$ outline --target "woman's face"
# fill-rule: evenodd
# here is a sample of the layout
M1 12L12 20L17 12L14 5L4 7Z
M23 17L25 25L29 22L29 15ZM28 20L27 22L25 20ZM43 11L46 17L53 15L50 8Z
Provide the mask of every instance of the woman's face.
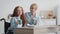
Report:
M20 17L22 14L22 8L18 7L20 8L17 8L18 14Z
M30 9L31 13L36 13L37 7L38 6L32 6Z

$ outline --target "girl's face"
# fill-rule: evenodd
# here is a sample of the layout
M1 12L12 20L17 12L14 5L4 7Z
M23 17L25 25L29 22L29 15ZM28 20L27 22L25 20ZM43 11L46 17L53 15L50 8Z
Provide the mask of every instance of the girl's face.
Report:
M31 13L36 13L37 7L38 6L32 6L30 9Z
M23 9L19 7L18 9L17 7L18 15L19 16L23 15L22 14L22 11Z

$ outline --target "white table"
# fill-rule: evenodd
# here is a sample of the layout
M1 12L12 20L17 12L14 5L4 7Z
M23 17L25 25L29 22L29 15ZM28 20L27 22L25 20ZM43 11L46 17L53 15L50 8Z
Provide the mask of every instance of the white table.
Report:
M47 27L26 27L16 28L15 34L41 34L50 33L54 33L60 31L60 26L49 26Z

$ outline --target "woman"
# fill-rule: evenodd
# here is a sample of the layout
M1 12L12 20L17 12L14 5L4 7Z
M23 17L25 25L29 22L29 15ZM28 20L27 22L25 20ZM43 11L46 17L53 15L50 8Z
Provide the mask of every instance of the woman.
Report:
M11 21L11 24L9 28L8 27L8 31L10 31L10 33L8 34L13 34L11 33L15 34L13 33L15 29L15 28L24 26L25 22L25 18L23 10L23 8L19 6L18 6L14 9L13 16L12 14L13 18L12 16L10 23ZM8 32L7 31L7 33L8 33Z
M37 13L37 4L33 3L30 7L30 12L28 12L24 15L26 15L26 25L28 26L32 25L36 25L39 19L39 15L37 15L36 11Z

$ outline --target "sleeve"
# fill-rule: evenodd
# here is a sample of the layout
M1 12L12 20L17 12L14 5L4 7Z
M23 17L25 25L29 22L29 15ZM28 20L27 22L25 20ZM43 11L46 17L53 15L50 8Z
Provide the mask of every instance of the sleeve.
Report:
M16 27L15 22L16 24L15 18L13 17L10 22L11 24L11 28L15 28Z
M27 26L30 22L28 13L29 12L25 13L26 23L25 25Z
M27 13L25 13L26 23L28 22L28 17Z
M41 18L38 14L37 17L37 25L40 25Z

